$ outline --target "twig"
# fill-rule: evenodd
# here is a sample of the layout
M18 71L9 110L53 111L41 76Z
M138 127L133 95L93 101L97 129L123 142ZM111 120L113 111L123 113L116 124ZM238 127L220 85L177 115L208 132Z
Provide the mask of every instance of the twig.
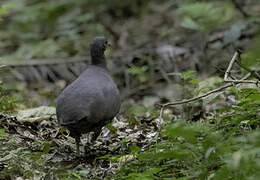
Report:
M166 106L162 106L160 110L159 121L159 128L158 132L160 133L161 132L161 128L163 120L164 107Z
M246 80L225 80L225 82L234 83L236 84L241 83L247 83L256 84L260 84L260 81Z
M230 84L227 84L201 95L194 97L193 98L181 101L166 103L158 106L161 106L159 118L161 124L162 120L163 114L166 107L171 106L184 104L196 101L206 97L210 95L211 94L221 91L225 89L233 86L237 84L244 83L252 83L257 85L260 84L260 81L246 80L246 79L250 77L253 72L249 70L249 72L246 76L239 80L237 80L231 79L233 80L228 79L229 75L233 65L236 61L237 57L241 54L240 53L236 51L233 56L225 73L224 78L224 82L228 82Z
M241 80L245 80L251 76L251 75L250 71L247 75L244 75L246 76L241 79Z
M260 75L255 71L253 71L245 66L239 61L235 62L242 68L248 72L250 72L251 73L253 77L258 78L256 79L260 80Z
M250 75L254 73L253 71L252 71L248 68L243 66L240 62L236 61L238 56L238 58L240 57L240 53L237 51L236 51L233 56L225 73L224 80L224 82L233 83L237 84L240 83L250 83L258 85L260 82L260 81L249 80L245 80L249 77L248 74L243 78L239 80L233 79L229 79L231 69L232 69L234 63L236 62L239 66L243 68L249 72L250 72ZM256 75L258 75L257 73Z
M230 71L239 54L237 51L236 51L232 58L226 71L224 77L224 81L226 81L227 80L230 73Z
M249 14L243 10L243 9L240 5L236 0L232 0L232 2L234 5L238 10L245 18L250 16L249 15Z
M213 90L199 96L193 97L193 98L181 101L173 102L168 103L161 105L161 108L166 108L164 107L170 106L179 105L188 103L199 100L199 99L209 96L211 94L221 91L225 89L233 86L234 85L230 83L230 84L225 85Z
M59 64L74 63L83 62L87 61L85 57L83 58L77 59L73 59L65 60L61 59L45 60L29 60L21 62L15 63L4 63L4 65L0 66L1 69L2 66L7 67L25 67L30 66L47 65L54 65Z
M158 106L161 106L160 111L159 120L160 126L158 131L160 134L161 129L161 125L163 120L163 114L166 107L171 106L184 104L196 101L201 99L202 98L209 96L211 94L221 91L225 89L233 86L234 84L235 83L230 83L226 85L225 85L213 90L206 93L202 95L185 100L182 101L172 102L160 105Z

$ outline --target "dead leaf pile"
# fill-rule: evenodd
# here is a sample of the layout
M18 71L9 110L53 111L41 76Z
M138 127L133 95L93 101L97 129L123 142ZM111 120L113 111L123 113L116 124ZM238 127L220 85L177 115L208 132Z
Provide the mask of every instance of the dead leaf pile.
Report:
M103 178L118 171L123 164L136 158L136 153L146 150L151 145L157 141L159 123L158 119L151 119L148 114L144 116L136 117L134 121L130 121L122 115L118 115L111 124L104 128L96 141L90 145L87 142L91 134L82 135L81 141L84 146L81 146L81 157L76 157L75 150L75 145L74 138L69 136L69 131L58 126L54 107L41 106L41 107L19 111L14 115L0 114L0 121L1 123L0 128L4 129L5 135L6 145L13 139L16 143L20 143L19 148L15 152L7 150L11 147L1 149L0 162L1 172L10 167L19 154L23 152L28 155L39 155L42 160L42 164L37 164L41 167L31 170L33 162L24 163L26 167L22 167L24 170L29 169L35 179L45 177L60 177L57 173L61 170L74 176L78 175L82 177L95 178Z

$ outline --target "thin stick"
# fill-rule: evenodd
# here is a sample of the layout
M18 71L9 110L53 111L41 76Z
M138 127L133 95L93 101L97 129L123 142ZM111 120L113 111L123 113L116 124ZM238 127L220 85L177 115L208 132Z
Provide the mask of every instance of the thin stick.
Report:
M259 80L260 80L260 76L257 72L250 69L243 65L241 62L237 61L235 62L242 68L248 72L250 72L252 75L253 76Z
M81 58L65 60L59 59L61 60L56 59L50 60L31 60L15 63L6 63L2 66L13 67L23 67L30 66L47 65L54 65L70 63L76 63L88 61L88 60L85 59L87 58L82 57ZM2 67L1 65L0 68Z
M160 110L159 121L159 132L158 130L159 134L161 132L161 128L163 120L164 107L166 106L163 105Z
M166 103L158 106L161 106L159 118L161 123L164 110L166 107L171 106L184 104L196 101L206 97L214 93L221 91L225 89L233 86L237 84L244 83L252 83L257 85L260 84L260 81L246 80L249 76L250 77L252 72L249 72L246 76L239 80L229 80L228 78L233 65L239 55L239 52L236 51L233 56L225 73L224 80L224 82L228 82L230 83L225 85L208 92L199 96L193 97L193 98L181 101Z
M231 69L239 54L237 51L236 51L232 58L226 71L224 77L224 81L228 80L228 75L229 77L230 71Z
M227 69L225 73L224 80L224 82L233 83L237 84L240 83L250 83L258 85L260 82L260 81L246 80L250 75L254 73L255 72L253 72L249 69L245 67L240 63L237 61L236 60L238 56L239 58L240 54L238 51L236 51L231 60ZM233 79L229 79L231 68L232 70L233 65L235 62L241 67L247 71L251 73L250 74L248 77L248 74L243 78L239 80ZM258 75L257 73L256 75Z
M225 80L225 82L229 82L237 84L240 83L249 83L256 84L260 84L260 81L246 80Z
M241 6L236 0L232 0L232 2L234 5L238 10L245 18L248 17L249 17L249 15Z
M250 71L247 75L244 75L246 76L241 79L241 80L245 80L251 76L251 75Z
M199 100L199 99L209 96L211 94L221 91L225 89L233 86L234 85L230 83L230 84L225 85L213 90L199 96L193 97L193 98L181 101L167 103L160 106L163 108L164 108L168 106L172 106L177 105L184 104Z

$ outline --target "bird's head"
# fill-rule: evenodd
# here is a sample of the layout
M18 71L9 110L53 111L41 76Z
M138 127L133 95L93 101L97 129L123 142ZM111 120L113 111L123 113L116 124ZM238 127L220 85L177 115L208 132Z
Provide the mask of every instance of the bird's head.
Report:
M95 37L91 45L91 56L93 59L97 58L104 57L104 52L109 45L110 45L107 40L104 36L99 36Z

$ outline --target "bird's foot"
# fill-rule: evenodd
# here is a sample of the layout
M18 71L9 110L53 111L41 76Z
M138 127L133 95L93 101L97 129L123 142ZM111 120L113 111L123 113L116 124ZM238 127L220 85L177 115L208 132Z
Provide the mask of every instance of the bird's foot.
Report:
M91 154L92 150L90 147L91 147L90 144L88 144L84 146L84 155L87 156L90 154Z

